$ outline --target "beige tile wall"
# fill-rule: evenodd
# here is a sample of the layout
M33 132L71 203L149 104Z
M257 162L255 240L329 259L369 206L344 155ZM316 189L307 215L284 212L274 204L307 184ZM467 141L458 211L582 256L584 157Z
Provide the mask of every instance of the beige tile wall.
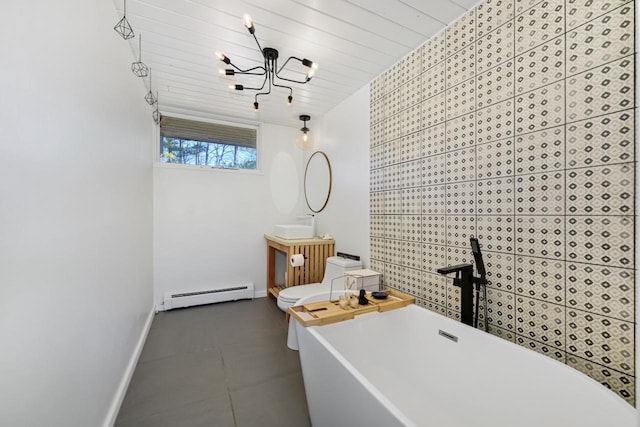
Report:
M421 305L450 317L459 318L459 291L435 271L438 267L472 261L468 238L479 237L489 278L486 320L481 307L481 324L487 321L491 333L564 362L602 382L633 404L635 400L634 177L634 75L634 2L605 0L488 0L474 9L377 78L371 85L371 268L382 272L386 286L415 295Z

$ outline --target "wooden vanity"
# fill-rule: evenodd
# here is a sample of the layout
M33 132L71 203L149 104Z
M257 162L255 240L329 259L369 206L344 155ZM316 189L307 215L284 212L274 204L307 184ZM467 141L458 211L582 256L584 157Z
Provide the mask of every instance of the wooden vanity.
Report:
M285 239L269 234L265 234L265 238L267 243L267 289L269 297L276 298L279 293L281 288L305 284L321 282L323 278L327 258L334 255L334 247L335 243L333 239L312 238L306 239ZM287 263L285 283L281 285L275 284L275 268L276 250L285 254ZM305 262L303 266L297 267L292 267L289 261L293 254L301 254L305 256Z

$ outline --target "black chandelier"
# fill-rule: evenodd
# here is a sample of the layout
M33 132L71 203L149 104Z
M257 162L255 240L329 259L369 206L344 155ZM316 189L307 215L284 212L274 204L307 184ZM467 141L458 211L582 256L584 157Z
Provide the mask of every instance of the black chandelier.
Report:
M317 69L317 64L308 59L301 59L297 57L291 56L286 60L282 66L278 68L278 61L279 53L277 49L269 47L262 48L255 34L255 28L252 20L249 15L244 15L243 22L249 33L253 36L262 55L264 60L264 65L251 68L245 70L238 67L232 63L229 57L222 53L216 53L216 55L222 62L234 68L221 69L220 73L227 76L240 75L251 75L264 76L264 79L260 87L248 87L241 84L233 84L228 87L237 91L247 90L260 91L255 95L254 102L254 110L259 111L258 96L271 94L272 86L289 90L288 102L289 106L293 100L293 90L290 86L276 83L276 79L299 84L305 84L309 82L314 75ZM282 71L291 60L299 61L303 66L309 68L303 80L295 80L284 77L280 75ZM264 88L268 85L268 89Z

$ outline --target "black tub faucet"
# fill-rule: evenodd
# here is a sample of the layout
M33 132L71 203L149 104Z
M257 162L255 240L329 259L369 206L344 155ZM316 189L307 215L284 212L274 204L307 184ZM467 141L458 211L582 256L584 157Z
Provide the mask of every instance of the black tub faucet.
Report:
M461 319L462 323L473 326L473 286L474 282L473 277L473 264L461 264L457 265L437 269L437 273L444 275L456 272L456 275L453 281L454 286L457 286L461 288Z

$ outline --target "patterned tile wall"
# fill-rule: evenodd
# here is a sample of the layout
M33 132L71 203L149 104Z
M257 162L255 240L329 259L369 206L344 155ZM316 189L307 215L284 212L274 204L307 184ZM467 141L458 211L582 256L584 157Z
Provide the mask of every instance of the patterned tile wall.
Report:
M481 301L481 323L488 322L489 332L563 362L595 378L635 404L635 343L634 172L635 168L634 1L605 0L487 0L389 69L371 84L371 266L383 274L385 285L415 295L421 305L447 316L459 319L459 290L435 272L438 267L472 261L468 238L479 237L488 273L487 301Z

